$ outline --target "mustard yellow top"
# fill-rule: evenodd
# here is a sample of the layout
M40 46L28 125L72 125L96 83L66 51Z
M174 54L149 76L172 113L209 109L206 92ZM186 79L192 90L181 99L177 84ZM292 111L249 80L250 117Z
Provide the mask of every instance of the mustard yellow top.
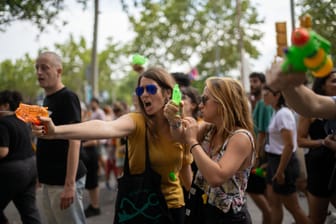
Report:
M181 183L179 179L179 172L183 165L191 164L192 160L192 156L186 147L180 143L176 142L173 142L168 134L158 134L158 136L155 140L149 133L147 133L149 152L150 162L152 169L161 175L161 190L165 197L169 209L170 208L178 208L185 205L183 197L183 193ZM136 125L136 128L134 132L128 136L129 165L131 174L138 174L143 172L145 167L145 121L144 116L140 113L129 113ZM175 175L176 179L169 177L172 171Z

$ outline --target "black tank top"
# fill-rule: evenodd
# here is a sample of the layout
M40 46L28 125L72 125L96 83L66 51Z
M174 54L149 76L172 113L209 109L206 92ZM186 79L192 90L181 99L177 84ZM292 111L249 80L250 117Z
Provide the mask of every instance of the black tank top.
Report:
M310 124L309 129L309 134L311 139L313 140L320 139L324 139L327 135L324 130L325 120L320 119L316 119Z

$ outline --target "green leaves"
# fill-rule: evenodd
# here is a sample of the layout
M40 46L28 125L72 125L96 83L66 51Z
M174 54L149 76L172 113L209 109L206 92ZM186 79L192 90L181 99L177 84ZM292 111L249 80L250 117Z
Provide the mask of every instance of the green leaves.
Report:
M55 43L55 51L62 57L63 63L63 70L62 79L64 84L77 93L82 100L85 100L85 87L88 83L91 74L89 68L91 61L91 48L88 48L86 41L83 37L77 41L72 36L64 43ZM38 88L38 84L34 66L35 62L35 58L31 58L28 54L25 58L14 61L8 60L1 62L0 67L0 77L1 89L12 89L19 90L25 97L30 99L34 102L36 96L44 90ZM126 60L121 60L124 51L123 46L113 42L112 39L106 49L98 54L99 80L99 85L101 90L110 93L110 102L114 96L114 98L119 97L116 81L120 79L115 78L111 75L119 72L119 76L126 75L131 68L126 66L130 63ZM129 102L131 102L131 94L136 84L128 94ZM39 52L43 51L41 48Z
M65 9L64 0L23 0L2 0L0 3L0 31L5 31L13 22L18 21L28 21L36 25L41 32L44 31L47 26L51 24L54 24L57 20L64 24L67 22L58 18L58 14ZM87 4L85 0L77 0L77 2L83 5L83 8L85 8Z
M262 38L262 32L255 26L263 22L258 16L257 11L248 0L242 1L240 7L242 11L237 13L237 1L229 0L182 0L159 1L157 0L148 0L144 1L122 1L125 7L136 35L133 46L133 51L140 52L148 57L151 64L161 64L168 69L174 64L190 64L195 63L191 58L198 59L197 68L207 75L215 75L215 67L219 68L221 73L225 73L230 70L236 68L239 60L238 41L239 36L237 19L239 13L241 17L241 26L243 37L243 41L244 51L248 53L251 57L256 58L259 54L254 43ZM132 2L137 2L136 8L132 5Z

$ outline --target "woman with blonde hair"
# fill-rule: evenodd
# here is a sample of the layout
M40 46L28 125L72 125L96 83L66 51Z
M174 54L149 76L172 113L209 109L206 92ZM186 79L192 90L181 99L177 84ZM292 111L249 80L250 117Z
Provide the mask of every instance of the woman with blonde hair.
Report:
M192 117L186 117L181 120L184 131L183 137L189 147L198 168L194 182L203 192L202 198L204 203L198 213L191 210L190 216L198 216L193 219L195 223L209 223L213 224L222 223L251 223L251 219L246 207L246 197L245 192L250 171L255 157L254 149L253 124L252 118L246 94L242 86L238 81L231 78L216 77L212 77L207 79L199 107L203 121L205 122L199 123ZM178 108L173 104L169 104L170 113L171 117Z

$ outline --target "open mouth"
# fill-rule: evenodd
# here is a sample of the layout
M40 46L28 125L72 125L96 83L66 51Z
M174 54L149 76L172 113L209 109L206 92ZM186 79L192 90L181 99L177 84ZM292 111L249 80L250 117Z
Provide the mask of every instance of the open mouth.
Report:
M151 106L151 102L143 102L145 108L150 107Z

